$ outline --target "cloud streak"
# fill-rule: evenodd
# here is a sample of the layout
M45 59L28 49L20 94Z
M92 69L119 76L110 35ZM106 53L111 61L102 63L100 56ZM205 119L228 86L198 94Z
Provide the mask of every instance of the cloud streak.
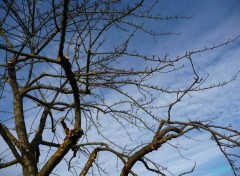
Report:
M229 39L229 38L239 34L240 25L238 21L240 14L234 7L237 2L232 0L229 5L225 4L227 8L222 9L223 4L213 0L210 4L203 2L199 5L200 1L187 1L182 5L185 9L173 7L175 2L165 2L174 13L180 13L184 10L189 14L197 13L194 18L185 22L181 25L179 22L166 24L166 29L172 29L182 32L182 36L178 36L160 39L157 45L151 43L149 47L149 55L153 54L162 56L169 52L171 58L176 56L185 54L186 51L203 48L206 46L212 46ZM220 114L219 124L233 123L233 127L237 128L240 123L239 117L240 113L239 105L240 95L238 90L240 90L239 77L236 81L231 83L226 86L202 92L192 93L176 106L174 107L172 116L177 120L198 119L206 119L215 117ZM211 174L211 169L227 164L225 158L220 152L215 144L209 140L210 134L200 134L196 132L192 134L197 141L190 140L186 138L180 138L169 143L175 144L179 143L185 148L189 150L182 150L182 154L188 159L181 158L177 150L166 144L156 152L152 153L147 156L167 167L174 174L190 170L196 160L197 166L194 175L203 176ZM208 74L210 75L205 84L207 85L231 79L239 70L240 66L240 46L238 41L231 45L219 49L194 56L193 60L200 74L204 77ZM119 144L122 148L139 145L152 139L152 134L143 130L132 128L131 125L126 126L126 130L133 135L131 140L123 129L120 123L114 119L110 119L107 115L99 120L105 125L99 130L106 136L113 139L114 142ZM168 86L175 87L185 87L191 76L189 70L184 70L177 75L154 77L152 81ZM121 168L121 163L115 163L116 157L110 154L104 153L99 155L102 166L114 175L118 173L115 169L115 164ZM0 175L11 175L22 172L20 167L13 166L9 168L0 170ZM102 138L93 127L89 132L89 141L100 141L107 142L107 140ZM156 101L160 104L166 104L175 98L167 95L156 96ZM106 101L112 104L115 100L119 100L121 96L114 96L114 93L107 91ZM149 174L140 163L133 168L140 176ZM66 171L66 163L62 162L56 169L63 175L71 175ZM166 117L166 110L154 110L160 117ZM130 93L137 97L133 89L128 89ZM144 46L138 43L134 43L136 48ZM79 163L78 166L82 167L84 163ZM46 133L45 138L51 139ZM69 154L66 158L70 158L72 154ZM30 114L26 119L31 118ZM127 122L122 122L124 126ZM150 124L154 122L149 120ZM120 108L124 109L125 105ZM84 142L87 142L85 137ZM7 146L2 147L7 149ZM121 149L114 147L118 150Z

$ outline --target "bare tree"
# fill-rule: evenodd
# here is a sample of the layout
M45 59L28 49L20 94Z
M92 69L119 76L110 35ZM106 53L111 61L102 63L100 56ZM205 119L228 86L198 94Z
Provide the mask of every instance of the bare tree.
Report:
M236 76L232 79L215 85L204 86L207 78L199 75L193 59L196 54L221 47L238 39L239 36L218 45L204 48L194 51L188 51L185 55L172 58L168 55L164 57L152 56L141 52L141 48L137 51L133 51L129 46L133 40L143 35L157 39L158 36L178 35L178 33L170 32L165 33L155 31L148 26L148 21L181 20L188 20L193 16L164 16L154 13L153 8L157 6L157 2L109 0L65 0L61 1L49 0L2 0L0 4L1 8L0 43L1 54L0 67L0 88L1 92L0 99L8 105L9 109L1 109L0 135L10 149L1 152L1 159L0 168L5 168L16 164L22 166L22 175L27 176L43 176L55 174L54 170L60 162L66 161L70 172L74 175L108 175L108 170L104 168L99 160L102 156L101 153L112 153L121 163L115 166L121 166L120 176L133 175L138 175L133 166L140 162L149 171L159 175L167 175L172 172L146 156L152 152L156 152L164 145L168 145L169 141L186 135L195 130L209 133L227 159L236 176L239 172L239 166L236 159L240 157L239 153L232 153L228 150L239 148L240 144L239 138L240 132L229 126L221 126L215 125L213 117L208 120L186 119L178 122L171 114L177 104L187 95L195 92L222 86L234 80ZM188 63L185 68L191 72L192 81L183 87L174 88L155 83L151 80L160 75L177 74L182 68L182 62ZM117 124L122 131L127 135L130 142L134 134L130 131L135 128L140 133L150 135L152 139L146 143L138 141L131 145L121 146L121 135L118 141L105 133L113 123ZM175 98L163 105L158 104L156 95L168 95ZM155 112L160 109L164 110L167 115L160 115ZM10 155L11 160L6 160L5 155ZM181 175L193 172L195 165L192 170L186 172ZM175 145L176 150L182 149ZM120 36L112 38L113 34Z

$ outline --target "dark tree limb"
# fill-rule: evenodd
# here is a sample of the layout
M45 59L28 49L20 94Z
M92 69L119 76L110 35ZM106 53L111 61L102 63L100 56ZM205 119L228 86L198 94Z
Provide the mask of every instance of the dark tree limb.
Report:
M83 131L74 129L72 130L70 130L64 141L57 150L52 156L45 164L41 170L39 171L38 176L42 176L49 175L52 171L58 164L69 151L72 147L72 146L76 144L76 143L83 134Z
M61 32L60 41L58 55L61 57L63 57L64 46L65 40L66 31L68 16L68 10L69 0L64 0L63 9L62 17L61 28Z
M0 123L0 133L2 137L9 147L17 161L17 162L22 163L22 159L20 155L14 145L15 144L19 149L20 151L22 148L21 144L17 141L17 140L11 133L4 125Z
M17 159L9 162L3 163L0 164L0 169L5 168L6 168L15 164L18 164L19 162Z

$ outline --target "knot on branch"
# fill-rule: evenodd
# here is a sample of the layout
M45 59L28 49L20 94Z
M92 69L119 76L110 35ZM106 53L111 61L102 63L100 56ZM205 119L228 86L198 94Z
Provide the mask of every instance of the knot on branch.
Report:
M170 132L174 132L178 134L182 132L182 130L174 126L171 126L167 127L158 133L157 138L158 139L159 139L163 138L166 134Z
M7 62L8 71L10 75L10 77L14 76L15 72L16 72L15 69L14 64L15 66L15 60L16 59L12 58L8 61Z
M57 61L64 67L72 68L71 67L71 65L69 61L69 56L67 55L62 56L58 55L57 57Z
M82 129L74 129L70 130L67 126L63 118L59 118L61 119L59 120L63 127L66 135L66 139L65 137L66 140L67 138L71 140L78 140L84 133Z
M151 151L156 150L156 152L161 145L162 144L161 141L157 141L155 142L149 144L151 145L149 145L151 149Z
M71 129L73 130L69 130L67 136L65 137L71 140L74 141L76 140L77 141L83 134L83 130L82 129L78 130L80 129Z
M15 60L16 59L12 58L7 62L7 66L10 67L14 65Z

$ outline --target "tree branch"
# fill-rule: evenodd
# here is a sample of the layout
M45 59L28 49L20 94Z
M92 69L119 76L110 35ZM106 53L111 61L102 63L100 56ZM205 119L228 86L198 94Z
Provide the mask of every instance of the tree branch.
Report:
M21 144L17 141L17 140L4 125L0 123L0 133L4 140L7 144L11 150L13 154L17 160L17 162L18 162L22 163L22 159L20 155L13 144L14 143L19 149L20 151L22 148Z
M3 163L0 164L0 169L5 168L11 166L15 164L18 164L19 162L17 159L9 162Z
M64 143L60 145L60 146L57 150L45 164L41 170L39 171L38 176L42 176L49 175L52 171L58 164L68 152L72 147L72 146L76 144L76 143L83 134L83 132L82 130L72 129L74 130L70 130L64 141Z

